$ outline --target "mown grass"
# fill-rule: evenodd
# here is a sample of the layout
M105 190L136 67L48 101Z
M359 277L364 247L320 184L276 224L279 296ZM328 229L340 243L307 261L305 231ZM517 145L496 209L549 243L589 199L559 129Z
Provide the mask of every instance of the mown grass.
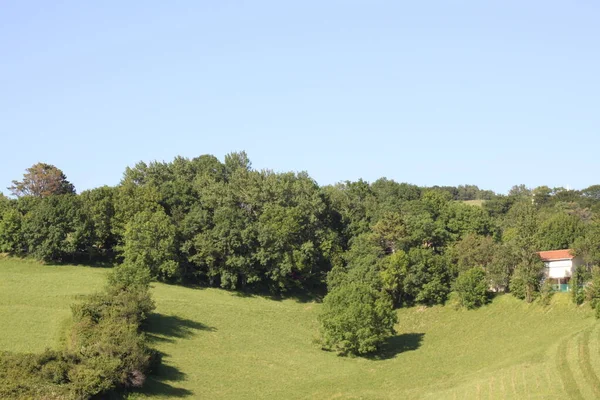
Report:
M320 304L289 299L279 301L258 296L250 296L214 289L193 289L155 283L153 291L158 308L147 324L152 343L164 354L164 363L157 375L150 378L143 392L134 396L139 398L282 399L381 399L414 398L447 399L597 398L600 354L600 329L587 306L574 307L566 296L556 295L549 307L526 304L507 295L498 297L489 305L474 311L457 310L452 307L412 308L399 310L398 334L390 340L379 358L343 358L321 350L313 341L317 336L316 315ZM4 326L0 334L0 350L36 351L55 344L62 322L69 316L68 306L75 295L89 292L102 286L106 270L71 266L54 267L8 259L0 261L0 317Z
M472 205L475 206L482 207L486 200L465 200L462 202L468 205Z

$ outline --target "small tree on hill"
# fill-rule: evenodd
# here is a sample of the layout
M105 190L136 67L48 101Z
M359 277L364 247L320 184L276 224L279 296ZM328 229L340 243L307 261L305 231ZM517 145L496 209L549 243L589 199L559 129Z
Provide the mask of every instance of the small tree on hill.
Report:
M535 252L523 250L521 260L516 267L510 282L510 291L518 298L526 300L529 303L533 301L538 295L542 281L544 264L539 256Z
M476 267L460 273L454 285L456 291L459 297L461 306L470 309L476 308L484 305L487 301L487 286L488 286L485 272L481 267Z
M59 169L53 165L42 163L38 163L27 169L22 181L12 180L12 186L8 188L12 194L18 197L26 196L45 197L52 195L65 194L70 194L75 193L75 187L66 178L65 174Z
M376 290L366 283L360 282L351 282L335 288L325 297L322 311L319 317L323 347L337 352L341 355L353 354L362 355L377 351L386 338L394 332L393 327L397 320L397 316L393 308L391 300L386 294Z
M592 271L590 283L586 286L585 290L586 298L590 303L591 307L595 310L596 319L600 319L600 267L595 266Z

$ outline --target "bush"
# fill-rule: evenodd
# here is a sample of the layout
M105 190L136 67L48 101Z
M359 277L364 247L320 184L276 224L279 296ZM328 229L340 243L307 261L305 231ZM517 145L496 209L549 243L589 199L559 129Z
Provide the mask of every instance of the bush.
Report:
M530 304L539 294L540 287L543 277L544 264L536 253L524 250L522 254L521 260L515 269L513 275L510 280L510 290L515 297L526 300Z
M73 324L69 330L65 348L59 351L47 351L39 355L0 353L0 398L23 399L39 398L48 399L88 399L98 395L103 396L107 393L116 389L142 386L147 372L158 359L155 352L148 348L145 337L141 329L141 324L155 307L148 291L149 280L143 270L129 266L117 267L110 276L109 284L104 292L91 295L83 303L72 305Z
M335 288L325 297L319 320L321 327L322 342L325 349L336 351L341 355L353 354L362 355L377 351L386 338L394 332L393 327L398 319L388 295L374 289L367 284L359 282L351 282Z
M487 284L485 271L481 267L477 267L461 272L455 282L454 288L458 295L461 306L470 309L476 308L484 305L487 301Z
M586 296L583 284L589 277L585 270L585 266L577 266L574 271L572 277L570 281L571 287L571 293L572 299L575 304L580 305L584 302Z
M585 288L585 294L587 301L589 301L591 306L595 311L596 318L600 319L600 267L594 267L591 274L591 279L589 283Z
M550 304L552 297L554 294L554 289L550 280L546 279L542 285L540 291L540 301L542 305L546 306Z

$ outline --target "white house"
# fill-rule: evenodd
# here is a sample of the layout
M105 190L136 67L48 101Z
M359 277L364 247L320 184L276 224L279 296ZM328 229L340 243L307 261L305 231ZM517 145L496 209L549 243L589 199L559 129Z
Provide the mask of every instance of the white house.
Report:
M568 284L575 268L576 267L582 264L581 258L573 256L570 249L564 250L555 250L538 252L539 256L546 265L546 269L545 273L547 278L553 280L557 284L560 291L568 291Z

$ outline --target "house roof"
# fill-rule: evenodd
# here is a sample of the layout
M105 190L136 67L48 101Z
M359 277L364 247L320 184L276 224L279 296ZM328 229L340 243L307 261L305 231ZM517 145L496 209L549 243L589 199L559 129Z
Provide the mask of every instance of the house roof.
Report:
M540 258L544 261L562 260L569 259L573 259L574 257L571 253L571 249L567 249L563 250L558 250L544 251L538 252Z

